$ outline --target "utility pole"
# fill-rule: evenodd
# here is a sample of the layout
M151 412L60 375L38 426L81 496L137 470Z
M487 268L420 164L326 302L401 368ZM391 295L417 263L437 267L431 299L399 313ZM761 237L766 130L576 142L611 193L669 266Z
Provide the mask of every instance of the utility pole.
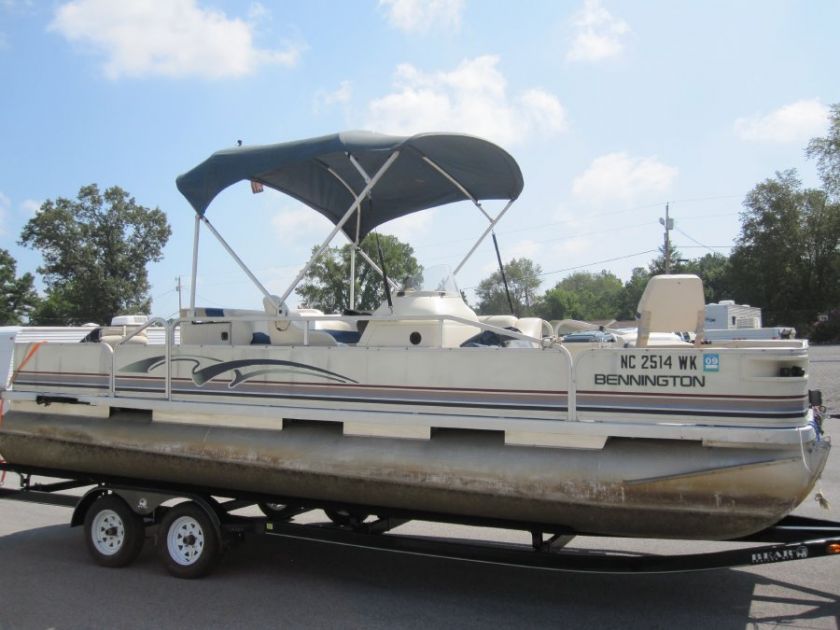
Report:
M178 291L179 309L179 314L182 308L182 295L181 290L182 292L181 276L177 276L176 279L176 290Z
M671 262L670 242L669 233L674 227L674 221L669 216L669 203L666 202L666 209L665 218L660 218L659 221L661 225L663 225L665 230L664 235L664 246L665 268L665 274L670 274Z

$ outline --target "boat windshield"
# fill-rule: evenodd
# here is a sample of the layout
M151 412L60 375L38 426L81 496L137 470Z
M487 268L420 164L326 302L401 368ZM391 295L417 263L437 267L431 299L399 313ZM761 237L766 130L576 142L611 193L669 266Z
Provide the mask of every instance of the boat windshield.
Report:
M460 293L449 265L442 264L429 267L423 269L413 276L405 279L404 291L437 292L444 292L448 294L460 295Z

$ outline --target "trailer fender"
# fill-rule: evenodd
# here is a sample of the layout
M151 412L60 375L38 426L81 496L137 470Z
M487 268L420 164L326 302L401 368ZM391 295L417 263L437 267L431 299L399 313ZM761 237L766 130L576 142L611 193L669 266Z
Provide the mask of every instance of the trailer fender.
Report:
M83 525L87 512L92 505L100 496L108 493L108 489L104 487L97 487L90 490L79 500L74 509L70 523L71 527L74 527Z
M218 507L213 501L200 496L187 493L181 494L161 493L139 489L118 488L107 486L99 486L88 491L75 506L71 521L71 526L83 525L87 511L100 496L108 494L115 494L124 500L132 511L143 517L147 517L153 514L165 501L182 498L193 501L205 511L216 529L221 534L222 525Z

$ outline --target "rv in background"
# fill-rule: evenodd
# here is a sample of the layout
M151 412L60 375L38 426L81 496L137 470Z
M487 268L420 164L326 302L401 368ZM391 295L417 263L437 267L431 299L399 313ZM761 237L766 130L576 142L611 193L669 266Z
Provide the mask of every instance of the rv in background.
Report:
M772 327L762 327L761 308L745 305L738 305L732 300L722 300L718 303L707 304L705 308L705 327L704 338L709 341L772 339L790 339L795 338L796 332L795 328L782 326Z

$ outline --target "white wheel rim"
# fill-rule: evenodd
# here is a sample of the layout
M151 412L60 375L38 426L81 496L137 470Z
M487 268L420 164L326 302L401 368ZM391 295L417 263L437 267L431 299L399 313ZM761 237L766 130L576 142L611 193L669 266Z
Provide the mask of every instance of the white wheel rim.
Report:
M204 533L200 524L195 518L188 516L181 516L171 524L167 533L167 546L170 557L178 564L184 566L189 566L197 562L203 552L205 541Z
M125 540L125 527L122 519L114 510L106 509L97 513L93 520L91 531L91 536L93 544L97 552L105 556L111 556L119 552L123 545Z

